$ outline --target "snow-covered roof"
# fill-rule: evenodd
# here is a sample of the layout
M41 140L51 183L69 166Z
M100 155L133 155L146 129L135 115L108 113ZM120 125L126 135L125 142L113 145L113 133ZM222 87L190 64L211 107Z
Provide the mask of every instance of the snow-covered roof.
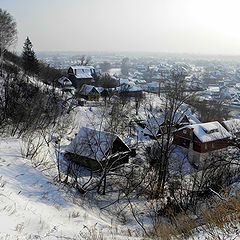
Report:
M93 78L90 73L78 72L75 76L78 78L85 79Z
M63 76L62 77L58 79L58 82L62 85L66 85L71 86L72 84L72 83L67 77Z
M186 116L190 124L200 124L201 122L193 115L191 110L187 104L184 104L180 106L181 110L180 112L182 117L182 118L179 119L181 119L180 122L185 115Z
M99 94L98 90L93 86L91 85L83 84L79 92L79 93L83 95L87 95L94 89L96 92L96 94Z
M232 119L224 121L223 122L223 123L226 128L230 133L235 134L240 132L240 119Z
M78 65L74 65L76 66L71 66L72 69L74 70L74 69L78 70L82 70L82 69L86 70L91 69L96 69L92 66L86 66Z
M120 85L124 84L128 84L133 83L131 80L127 79L119 79L119 83Z
M96 87L96 88L100 94L101 93L105 90L103 87L102 87Z
M73 66L69 67L72 68L74 73L77 78L81 78L84 79L89 78L93 78L92 75L95 71L95 68L91 66L84 66L78 65L77 66Z
M146 84L148 85L146 86L153 88L157 88L159 86L159 82L151 82Z
M144 134L151 135L156 137L159 131L160 126L164 123L164 116L160 116L162 117L152 117L148 119L147 119L146 123L146 127L145 128L143 131Z
M146 80L140 79L134 79L135 83L140 84L145 84L146 82Z
M142 131L146 134L150 135L157 136L160 127L168 118L168 116L165 117L165 113L164 113L159 117L151 117L146 120L146 126L144 130ZM174 114L173 124L180 124L184 117L187 117L188 121L187 124L199 124L200 122L196 117L191 114L191 111L179 111Z
M200 124L201 123L194 115L190 114L186 114L186 118L187 117L189 122L191 123L189 124Z
M102 131L100 131L84 127L82 127L75 138L74 138L70 144L67 148L67 152L73 153L82 156L90 158L98 161L103 159L109 148L110 149L111 148L113 143L118 137L117 135L108 132Z
M141 86L136 84L133 82L130 81L126 83L122 83L119 87L115 88L119 91L123 91L136 92L141 91L143 90Z
M193 129L193 131L196 137L202 142L209 142L213 141L227 138L231 137L231 135L219 122L215 121L216 122L211 122L198 124L190 125L184 127L178 130L178 131L184 129L184 128L188 128Z
M220 92L220 88L217 86L209 86L207 90L208 92L219 93Z

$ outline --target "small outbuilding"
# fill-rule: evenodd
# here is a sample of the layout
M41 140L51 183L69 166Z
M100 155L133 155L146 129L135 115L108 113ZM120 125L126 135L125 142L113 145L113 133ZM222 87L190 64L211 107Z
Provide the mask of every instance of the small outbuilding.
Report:
M101 170L103 166L107 165L110 167L116 166L128 162L129 156L131 152L129 147L125 144L121 138L115 134L103 131L94 130L86 127L82 127L76 137L75 137L67 148L65 155L67 159L87 168L94 170Z

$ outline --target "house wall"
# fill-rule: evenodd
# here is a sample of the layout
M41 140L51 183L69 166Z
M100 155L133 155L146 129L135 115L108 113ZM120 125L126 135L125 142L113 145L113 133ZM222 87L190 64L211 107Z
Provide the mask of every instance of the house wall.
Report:
M213 158L214 157L222 155L224 153L224 149L215 150L210 152L203 153L197 152L189 148L188 155L189 162L200 170L204 167L208 166Z
M80 165L81 166L82 166L95 171L95 170L99 170L101 168L100 164L96 160L88 158L83 156L79 156L79 155L68 152L66 153L65 153L64 157L70 161L74 162Z
M84 79L76 78L76 76L72 74L67 77L71 80L72 84L75 88L80 90L83 84L86 84L91 85L93 81L93 79L92 78L86 79Z
M173 143L175 144L186 148L190 148L190 143L192 143L192 146L191 146L194 151L202 153L205 153L221 149L228 147L228 140L227 138L213 141L209 142L203 143L191 132L193 131L190 129L186 128L184 129L183 129L174 133L174 138ZM193 136L193 137L190 136L193 134Z
M88 101L99 101L99 94L94 94L96 95L88 95L87 98Z
M195 151L198 151L202 153L210 152L213 151L221 149L228 147L228 139L224 139L220 140L217 140L205 143L200 143L199 145L199 142L197 148L196 146L195 148L193 144L193 148Z
M179 124L178 124L177 128L180 128L184 126L185 125L186 125L190 124L190 123L187 117L185 115ZM186 124L186 123L187 123L188 124Z
M187 128L185 129L183 129L174 133L174 137L173 142L174 144L187 148L191 147L190 146L192 130Z
M82 156L72 153L68 152L66 153L65 153L64 157L70 161L74 162L79 165L85 167L94 171L102 170L102 167L100 165L105 166L107 164L109 166L115 167L122 164L127 163L128 163L129 159L130 152L124 154L124 152L122 155L120 154L116 156L111 158L106 162L106 160L101 160L101 164L100 163L96 160Z
M118 152L123 152L130 151L130 150L122 141L118 136L115 141L113 143L112 153L114 154Z
M71 66L68 70L68 74L73 74L73 70Z

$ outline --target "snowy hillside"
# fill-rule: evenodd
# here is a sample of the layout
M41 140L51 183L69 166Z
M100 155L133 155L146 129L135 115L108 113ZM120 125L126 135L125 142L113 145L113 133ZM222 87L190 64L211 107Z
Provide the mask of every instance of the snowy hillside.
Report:
M122 229L117 226L113 226L112 221L108 216L105 216L96 208L89 206L87 201L76 195L73 192L61 189L63 186L58 185L48 178L41 172L33 168L30 164L29 160L21 158L20 149L21 144L19 139L6 139L0 138L0 203L0 239L16 240L21 239L87 239L94 235L103 235L108 239L112 239L112 234L117 238L116 229ZM119 239L128 239L128 237L123 237L119 236Z

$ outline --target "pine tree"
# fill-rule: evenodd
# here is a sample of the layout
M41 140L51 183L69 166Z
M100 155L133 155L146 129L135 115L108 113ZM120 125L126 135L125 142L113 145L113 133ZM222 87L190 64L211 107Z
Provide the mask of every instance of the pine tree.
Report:
M33 49L33 46L29 38L27 37L23 46L22 58L23 60L23 68L26 74L33 75L37 73L38 73L39 69L39 64L37 59L35 55L35 53Z

